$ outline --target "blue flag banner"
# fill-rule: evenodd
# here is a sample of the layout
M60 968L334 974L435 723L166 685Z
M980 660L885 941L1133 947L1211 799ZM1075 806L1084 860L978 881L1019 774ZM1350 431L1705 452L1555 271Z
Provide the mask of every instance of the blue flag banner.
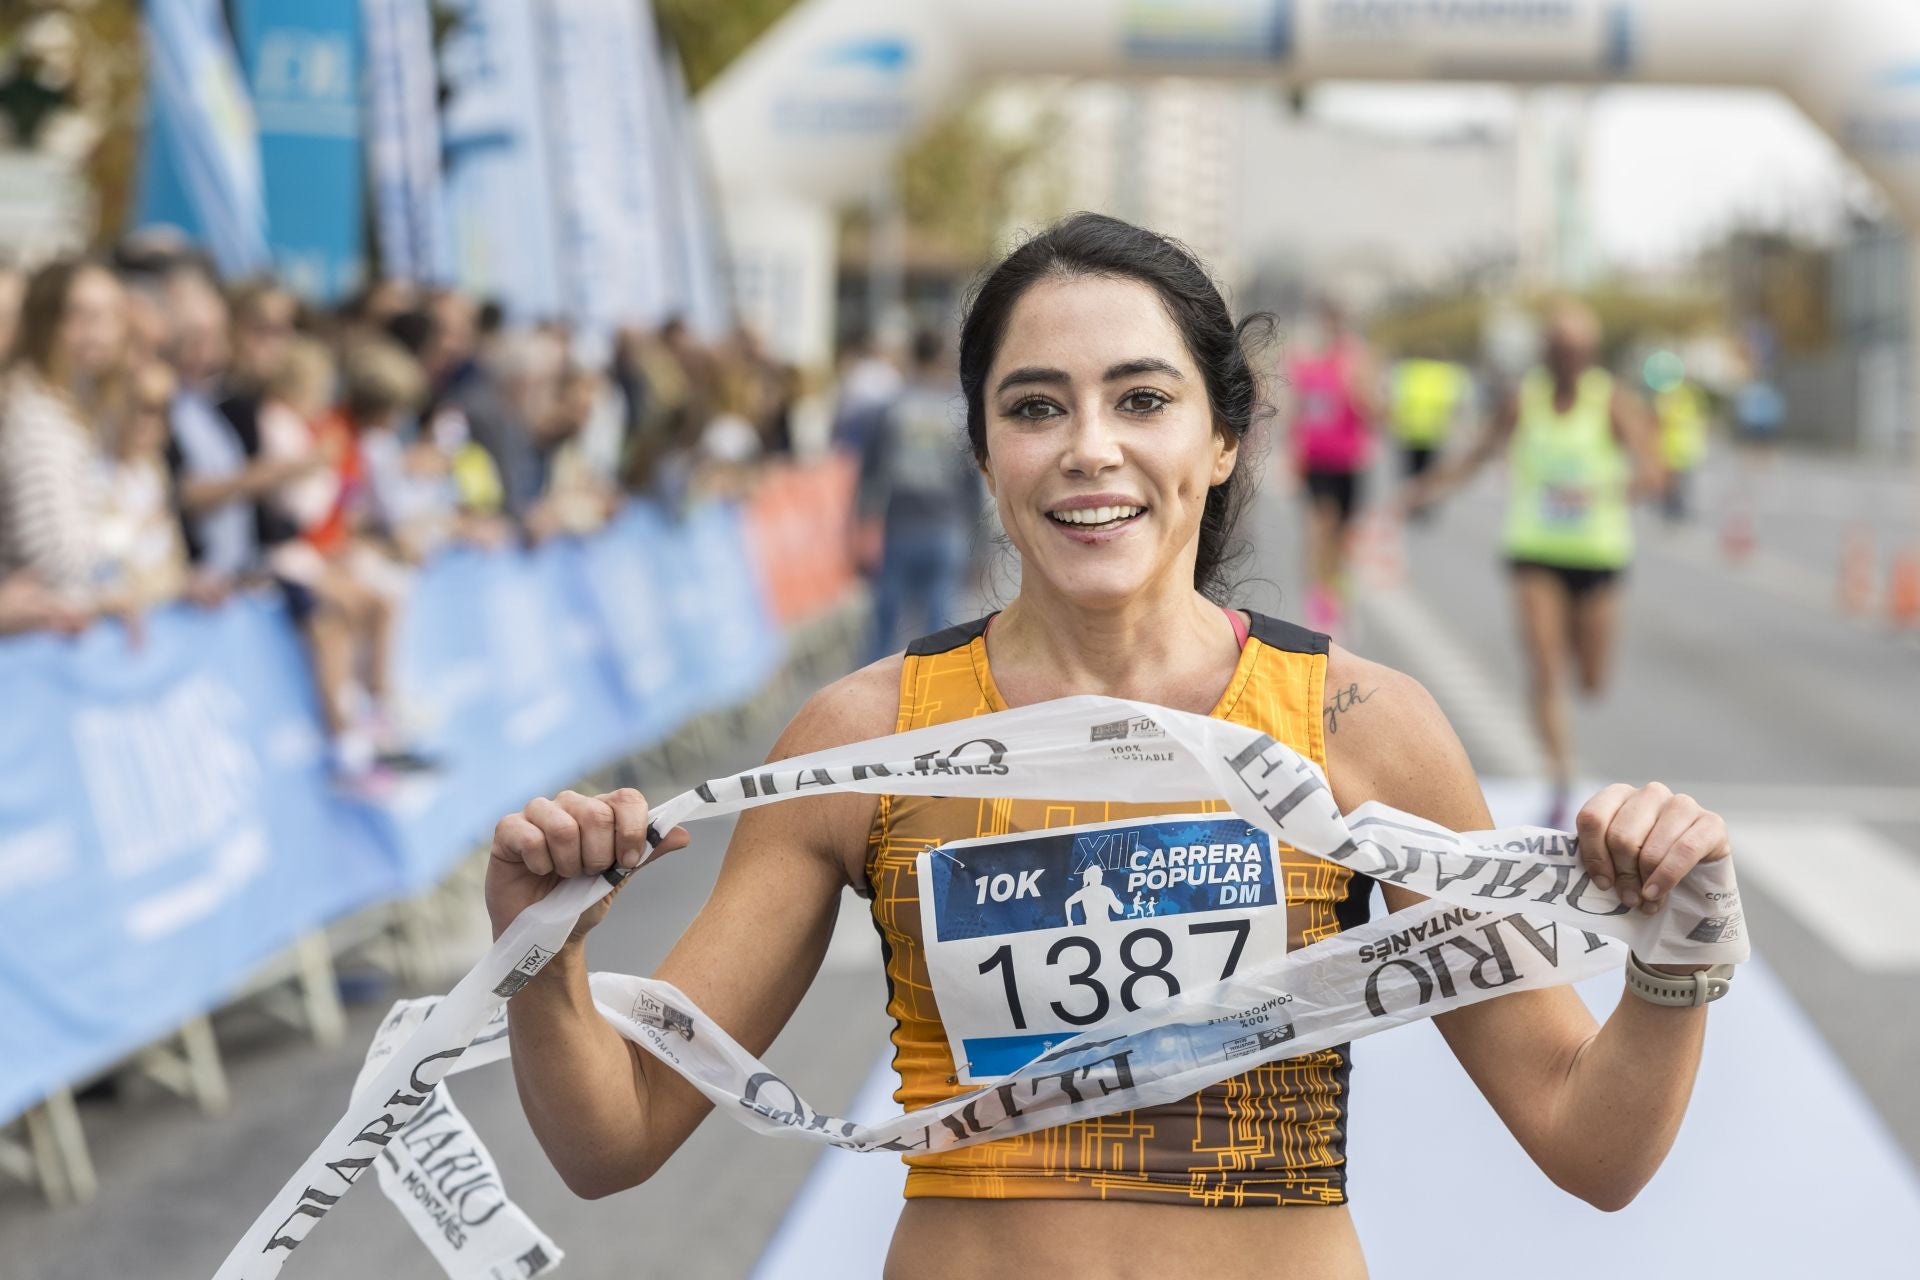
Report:
M729 269L721 229L723 225L691 109L683 70L676 55L656 53L657 45L650 43L649 52L660 59L660 75L667 125L662 134L665 160L678 213L673 222L675 251L673 260L679 274L674 290L694 332L715 340L730 330L735 323L726 276Z
M235 7L237 33L258 127L269 244L276 273L304 298L330 304L360 287L364 273L360 94L362 54L359 0L238 0Z
M219 0L154 0L147 7L143 28L148 64L149 123L142 186L142 223L174 225L207 247L224 275L239 276L267 266L266 216L256 123Z
M500 298L517 320L545 319L559 315L562 303L552 173L538 58L541 31L537 9L518 0L452 0L444 7L454 23L442 50L442 68L450 93L442 119L446 164L446 196L457 279L473 293Z
M521 552L447 551L416 574L396 635L396 684L433 770L403 778L372 803L335 787L305 652L277 596L243 597L214 612L176 607L154 614L138 649L114 626L98 626L76 640L33 635L0 642L0 904L0 1121L222 1002L251 970L305 932L345 913L428 887L488 835L498 816L671 732L689 716L737 701L765 682L785 650L752 565L740 510L716 503L677 521L637 503L601 534Z
M367 106L368 160L382 270L388 277L438 283L452 279L452 265L441 176L441 145L437 103L438 83L432 41L429 0L365 0L363 7L368 88Z

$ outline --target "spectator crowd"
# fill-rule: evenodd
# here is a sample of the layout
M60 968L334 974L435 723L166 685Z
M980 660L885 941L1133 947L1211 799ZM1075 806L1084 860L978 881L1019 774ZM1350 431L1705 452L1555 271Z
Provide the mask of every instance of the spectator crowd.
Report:
M0 268L0 633L77 632L112 618L140 645L143 617L163 606L214 607L237 591L280 592L308 647L336 773L346 785L376 787L396 771L433 767L415 748L390 675L392 637L414 567L454 544L493 548L586 534L604 524L628 495L644 495L674 510L705 495L742 492L762 459L789 452L801 378L765 355L748 332L702 343L680 322L625 330L598 344L560 324L510 325L499 306L459 292L381 280L338 309L311 308L270 278L224 287L204 257L176 245L128 243L108 258L68 257L26 272Z

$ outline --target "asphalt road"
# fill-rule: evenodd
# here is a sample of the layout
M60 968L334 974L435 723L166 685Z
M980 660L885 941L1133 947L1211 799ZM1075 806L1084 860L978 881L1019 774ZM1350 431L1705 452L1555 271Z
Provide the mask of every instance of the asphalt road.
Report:
M1730 467L1708 477L1706 522L1690 531L1644 527L1643 552L1628 581L1623 644L1615 686L1604 702L1580 710L1577 735L1583 776L1599 781L1665 779L1724 809L1769 865L1742 878L1758 949L1862 1087L1909 1158L1920 1160L1920 1103L1911 1086L1920 1051L1920 958L1849 940L1834 912L1878 911L1891 931L1920 901L1920 647L1910 637L1844 616L1814 584L1827 579L1850 527L1866 520L1884 542L1912 535L1912 476L1867 466L1809 459L1806 502L1795 495L1793 459L1780 459L1757 506L1761 553L1737 571L1719 564L1714 522L1740 489ZM356 998L344 1043L321 1050L255 1012L228 1013L217 1022L234 1099L217 1120L150 1091L84 1102L81 1113L101 1177L100 1196L88 1207L51 1211L23 1188L0 1186L0 1280L186 1280L210 1275L235 1237L339 1113L373 1028L393 997L418 993L391 986ZM583 1202L568 1194L537 1149L515 1098L509 1069L497 1065L457 1077L455 1095L506 1171L515 1200L568 1251L563 1275L589 1280L651 1276L736 1277L752 1271L814 1163L812 1146L759 1139L738 1126L710 1120L653 1184L605 1202ZM1406 539L1404 571L1396 584L1391 553L1370 551L1360 606L1343 643L1426 680L1453 718L1490 789L1526 793L1520 668L1497 551L1498 479L1490 475ZM767 1056L820 1106L845 1107L885 1047L884 993L871 933L852 912L800 1012ZM696 830L694 847L654 867L595 936L594 966L645 974L704 900L729 826L716 821ZM438 1269L380 1194L363 1188L332 1213L288 1267L287 1276L437 1277ZM1239 601L1287 617L1298 596L1298 508L1276 485L1254 510ZM643 783L661 794L765 752L786 707L770 704L752 722L715 733Z

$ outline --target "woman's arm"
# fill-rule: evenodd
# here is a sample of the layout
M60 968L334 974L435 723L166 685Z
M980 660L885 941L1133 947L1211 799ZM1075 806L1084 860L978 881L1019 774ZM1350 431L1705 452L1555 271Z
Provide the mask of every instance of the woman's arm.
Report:
M1606 1211L1628 1205L1662 1163L1685 1113L1699 1061L1706 1020L1706 1010L1658 1007L1627 994L1599 1028L1576 992L1563 986L1504 996L1439 1016L1434 1021L1465 1070L1528 1154L1556 1185ZM1328 664L1327 695L1359 689L1329 711L1328 770L1337 801L1344 812L1371 798L1462 831L1489 829L1492 821L1464 748L1431 696L1410 677L1335 648ZM1660 865L1658 879L1666 888L1711 849L1715 833L1724 856L1724 825L1691 801L1656 785L1639 791L1610 787L1580 812L1579 835L1589 867ZM1421 900L1399 886L1383 886L1389 909L1398 910ZM1617 873L1624 896L1629 876Z
M1667 482L1666 468L1659 452L1657 440L1658 427L1650 408L1639 395L1627 388L1616 385L1610 409L1610 420L1616 437L1628 454L1631 467L1631 494L1637 498L1655 497L1664 492Z
M754 1054L763 1053L797 1007L824 956L848 874L847 849L861 847L877 801L873 796L840 794L790 801L741 813L712 894L655 975L677 986ZM605 900L582 919L571 941L509 1005L509 1032L516 1083L533 1131L570 1190L596 1198L639 1184L658 1171L713 1105L687 1082L617 1034L592 1008L583 938L607 911ZM503 819L496 831L487 890L496 936L519 911L570 875L636 861L648 824L645 798L628 789L593 799L568 792ZM896 708L899 659L859 671L816 694L796 716L770 754L776 760L892 732ZM682 847L687 835L677 827L662 849Z
M1442 500L1467 482L1488 462L1505 450L1516 427L1518 415L1518 394L1510 394L1487 421L1485 427L1465 452L1452 454L1442 459L1423 477L1405 486L1401 502L1409 509L1426 506Z

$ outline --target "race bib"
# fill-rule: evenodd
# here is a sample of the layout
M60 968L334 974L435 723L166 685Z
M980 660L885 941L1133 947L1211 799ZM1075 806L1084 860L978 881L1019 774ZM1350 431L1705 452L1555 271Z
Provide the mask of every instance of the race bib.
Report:
M1578 524L1586 518L1592 507L1592 492L1588 487L1576 485L1549 484L1542 487L1542 516L1547 523L1561 525Z
M1110 1019L1231 976L1240 968L1285 955L1289 935L1284 895L1271 837L1233 815L1184 815L1079 826L953 842L924 851L918 859L922 928L929 975L961 1083L976 1084L1003 1078L1063 1041Z

